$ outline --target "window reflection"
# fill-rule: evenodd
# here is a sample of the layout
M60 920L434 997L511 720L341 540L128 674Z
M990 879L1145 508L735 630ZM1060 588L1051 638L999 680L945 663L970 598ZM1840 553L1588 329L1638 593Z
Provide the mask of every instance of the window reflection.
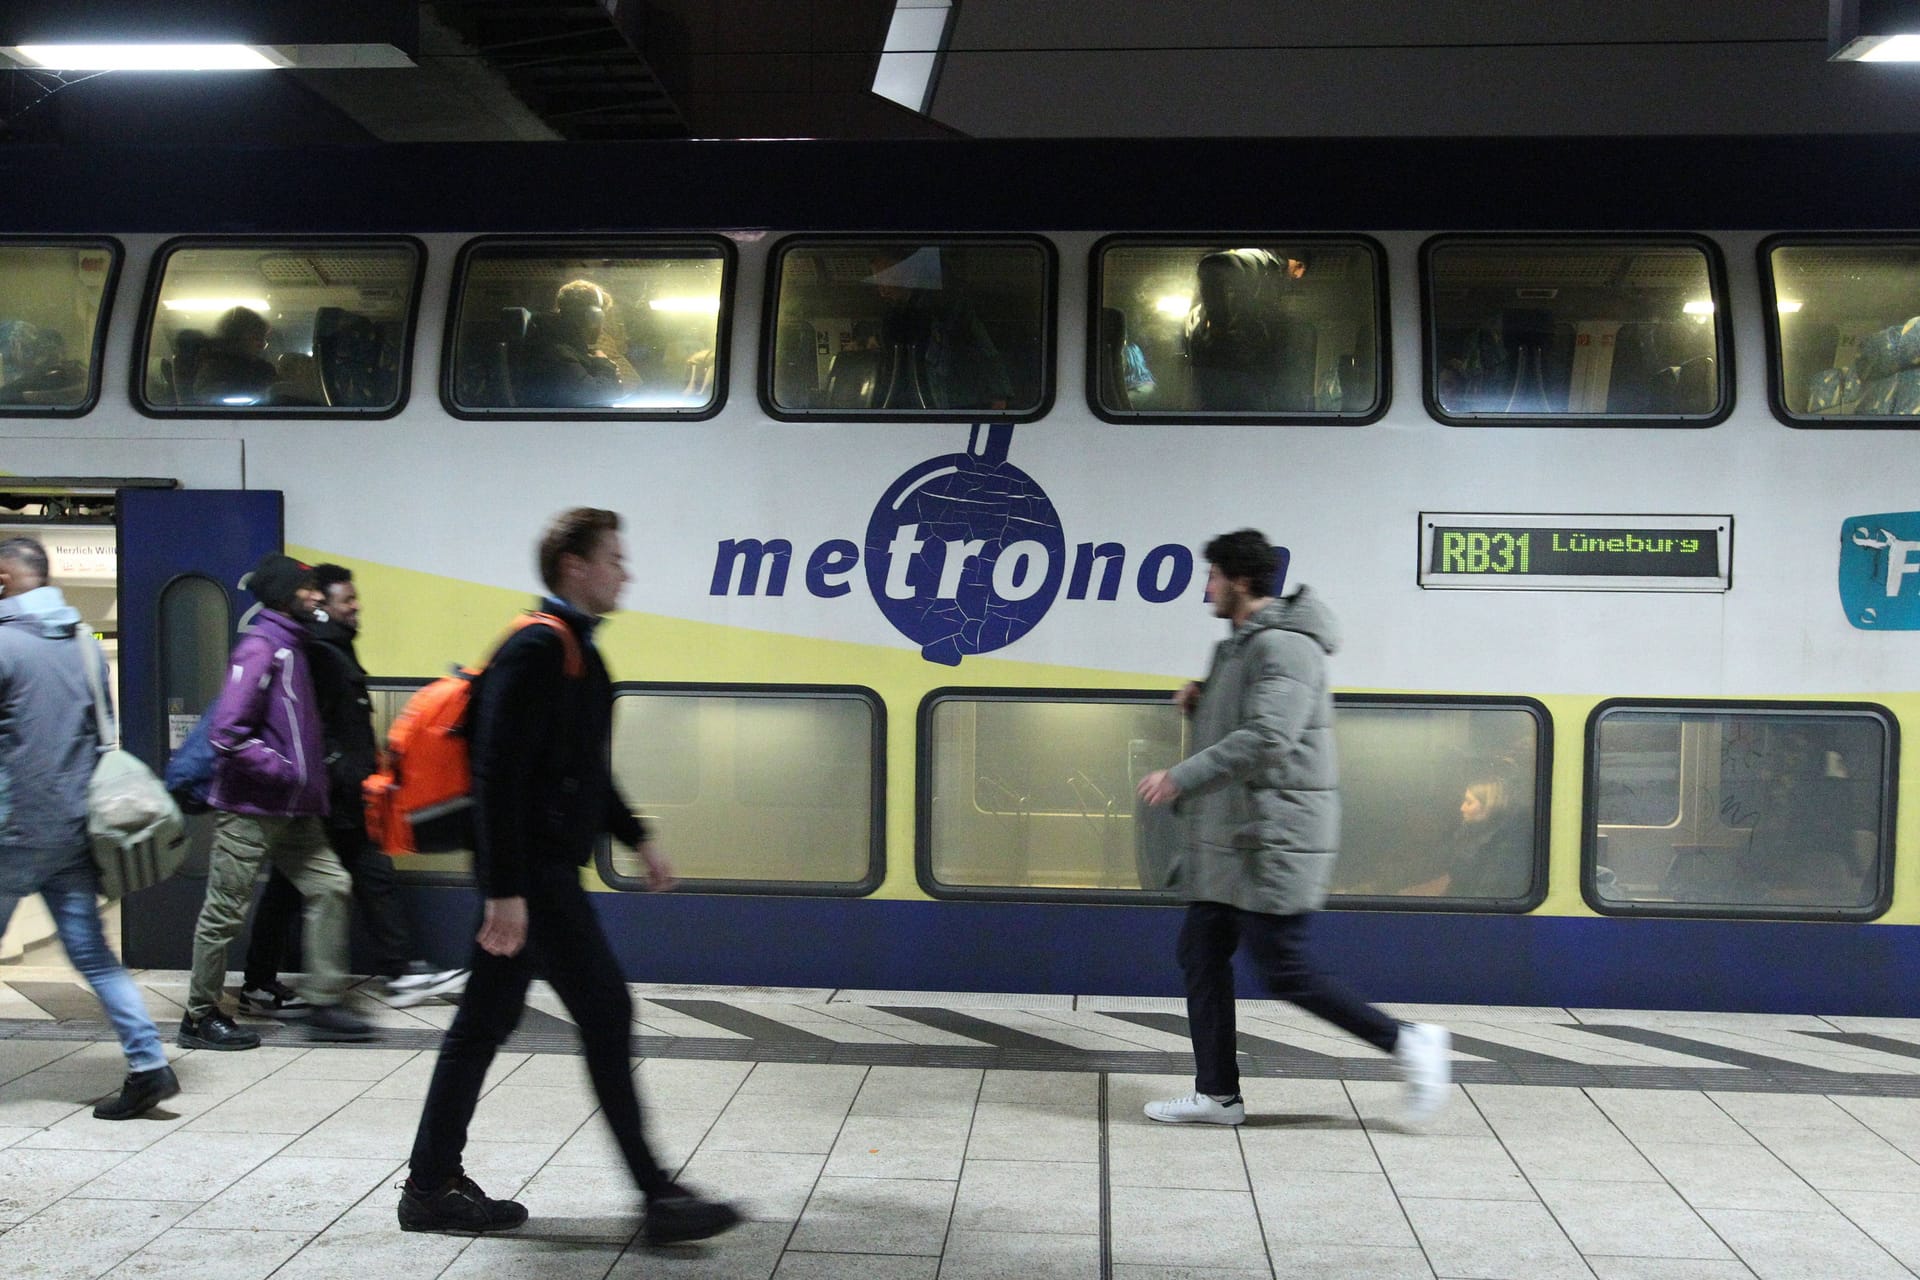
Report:
M1771 254L1781 366L1779 391L1788 414L1820 420L1854 418L1910 418L1920 414L1920 245L1824 245L1777 247Z
M1666 825L1629 820L1657 816L1664 803L1643 811L1638 800L1601 806L1592 836L1593 884L1601 901L1624 906L1741 908L1758 913L1812 909L1862 912L1876 900L1883 877L1886 725L1875 712L1800 712L1643 710L1612 708L1602 713L1595 732L1594 782L1601 794L1677 796L1678 816ZM1672 750L1650 749L1664 735Z
M790 243L781 251L771 394L775 406L788 412L877 410L898 413L1032 414L1043 401L1048 261L1039 246L1024 244L837 241L830 244Z
M179 248L166 256L145 358L144 398L155 408L388 410L400 403L419 250L410 244L350 244Z
M10 409L77 409L89 401L101 310L114 263L113 250L105 244L39 245L0 243L0 413Z
M1238 245L1111 245L1100 254L1100 310L1093 352L1099 402L1108 413L1176 413L1243 414L1250 416L1368 414L1379 404L1377 254L1361 244L1264 242Z
M1442 413L1465 417L1709 417L1723 403L1717 341L1718 320L1708 260L1703 250L1689 245L1479 242L1435 244L1427 258L1434 402Z
M726 279L726 257L719 244L699 245L639 245L591 254L564 255L517 246L481 247L469 254L461 281L451 386L454 403L465 409L583 409L643 413L685 413L706 410L719 395L721 317Z

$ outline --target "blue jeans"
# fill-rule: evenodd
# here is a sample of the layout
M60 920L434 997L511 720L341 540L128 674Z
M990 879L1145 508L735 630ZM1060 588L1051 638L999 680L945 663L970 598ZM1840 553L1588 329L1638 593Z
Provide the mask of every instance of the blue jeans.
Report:
M158 1034L138 989L107 943L96 906L97 876L85 853L80 853L73 864L52 874L41 885L39 891L52 916L56 931L73 967L85 978L99 998L120 1041L131 1071L151 1070L167 1064ZM4 931L21 897L0 894L0 931Z

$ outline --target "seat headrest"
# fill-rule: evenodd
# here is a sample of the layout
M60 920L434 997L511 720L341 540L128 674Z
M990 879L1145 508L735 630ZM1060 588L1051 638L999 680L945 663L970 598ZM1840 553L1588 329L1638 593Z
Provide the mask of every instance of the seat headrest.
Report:
M533 324L533 313L530 309L522 307L507 307L501 309L499 315L499 324L503 339L512 342L525 341L529 335Z

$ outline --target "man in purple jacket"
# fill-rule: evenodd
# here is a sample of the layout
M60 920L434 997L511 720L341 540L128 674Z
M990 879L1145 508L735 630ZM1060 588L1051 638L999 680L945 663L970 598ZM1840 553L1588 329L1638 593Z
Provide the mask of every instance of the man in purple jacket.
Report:
M310 1039L341 1041L372 1039L372 1028L340 1007L349 981L345 972L351 880L328 843L322 820L329 810L323 734L305 648L306 626L320 597L310 569L285 555L264 556L247 581L263 608L231 653L228 681L213 709L208 735L217 757L208 801L217 812L205 902L195 931L191 987L177 1042L188 1049L241 1050L258 1046L259 1035L240 1028L220 1011L229 944L241 929L262 861L269 860L294 884L305 900L305 999L313 1008L306 1021Z

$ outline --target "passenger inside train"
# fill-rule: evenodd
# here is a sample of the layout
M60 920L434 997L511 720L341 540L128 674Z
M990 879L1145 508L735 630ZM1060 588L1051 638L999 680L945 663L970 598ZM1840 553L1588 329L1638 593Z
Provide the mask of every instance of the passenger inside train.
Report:
M176 373L186 377L186 403L212 405L247 405L261 402L277 378L276 365L264 357L272 334L270 323L258 312L243 306L233 307L221 316L211 337L194 345L189 374L186 356L187 344L177 344Z
M84 404L90 393L91 365L106 286L112 274L113 252L104 245L36 245L0 243L0 405L43 410L71 410Z
M619 400L628 382L615 358L602 349L602 335L614 303L611 294L590 280L578 279L564 284L555 292L552 309L534 320L531 332L515 353L514 382L530 403L557 406L609 405Z

